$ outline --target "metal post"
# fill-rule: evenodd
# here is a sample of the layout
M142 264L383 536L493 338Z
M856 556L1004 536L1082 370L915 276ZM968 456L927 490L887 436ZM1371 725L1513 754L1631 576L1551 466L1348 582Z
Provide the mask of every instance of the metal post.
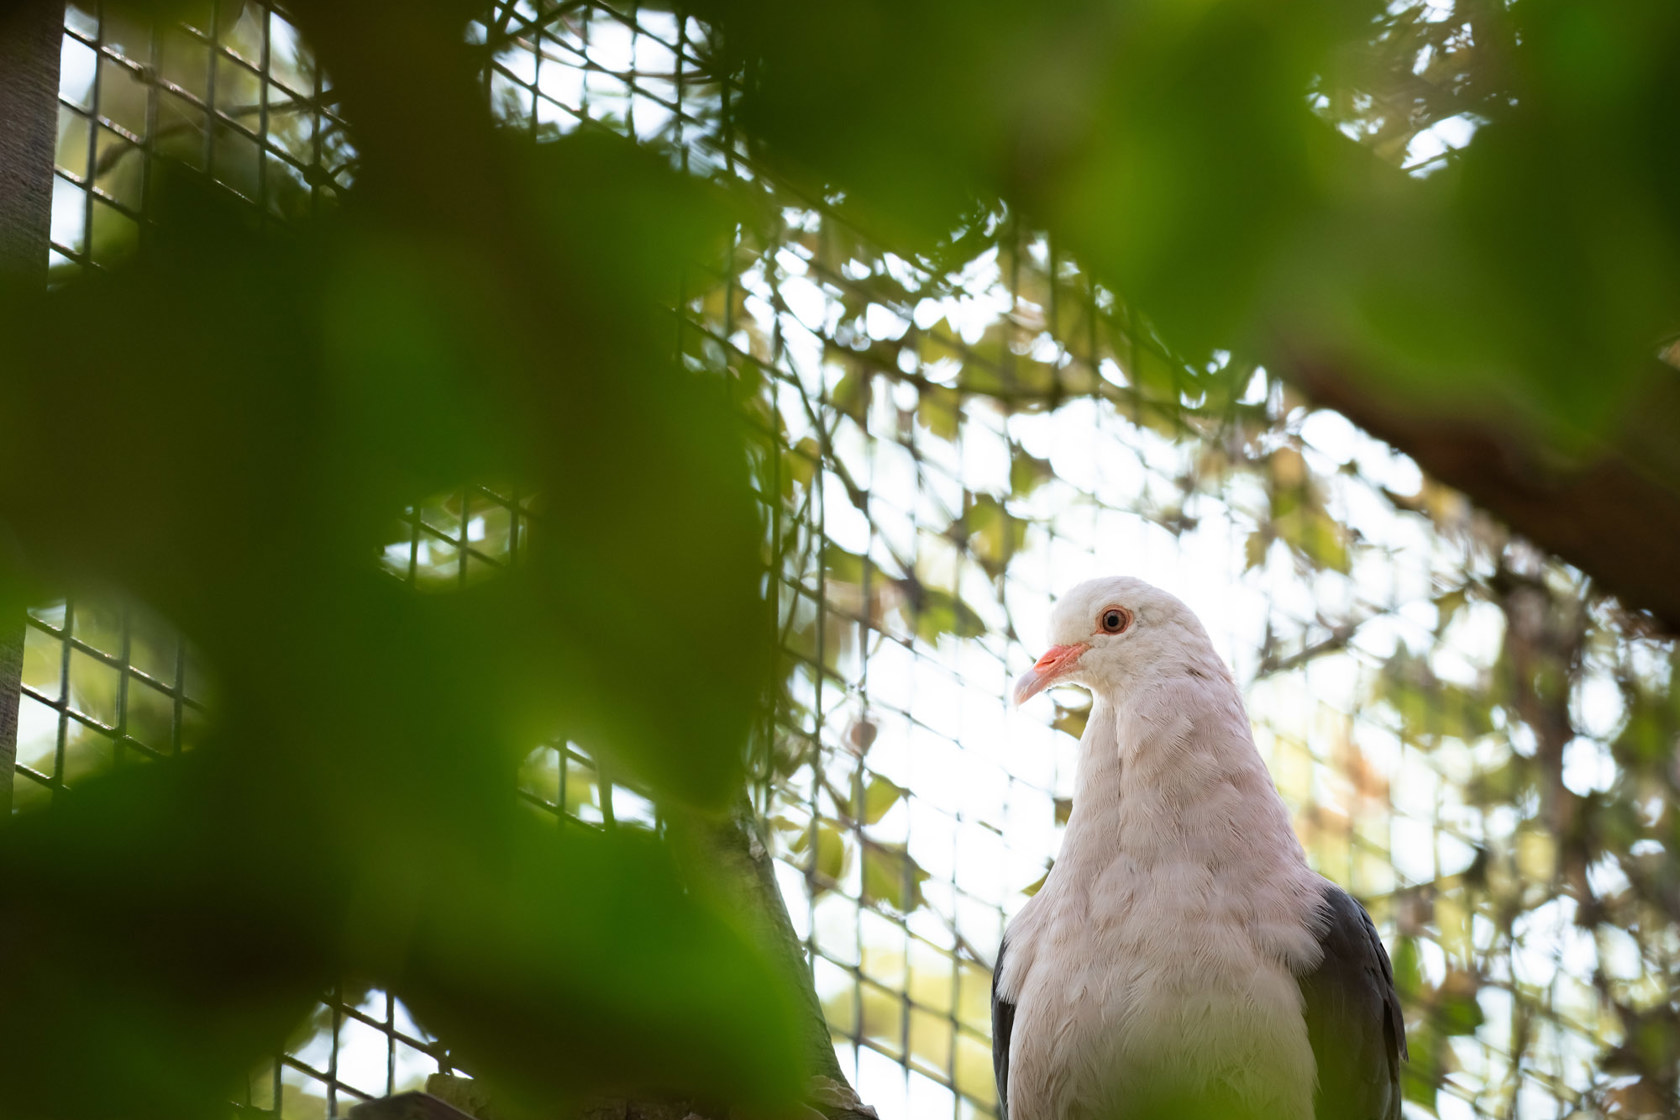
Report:
M0 18L0 293L38 288L46 279L57 124L57 95L64 6L62 0L18 0ZM23 618L0 618L0 813L10 816L14 772L24 636ZM18 352L18 340L0 340L0 360Z

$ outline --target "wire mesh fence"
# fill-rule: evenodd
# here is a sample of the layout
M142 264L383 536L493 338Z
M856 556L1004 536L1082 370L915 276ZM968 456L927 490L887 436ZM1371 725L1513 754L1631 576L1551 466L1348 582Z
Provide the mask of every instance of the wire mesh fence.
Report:
M997 1115L990 1058L989 971L1005 922L1045 877L1070 809L1082 700L1064 695L1011 712L1006 684L1041 648L1052 595L1090 574L1134 573L1176 592L1198 611L1244 688L1260 745L1315 866L1366 902L1393 952L1412 1037L1408 1108L1445 1117L1663 1114L1675 1106L1672 1043L1648 1032L1674 1019L1675 915L1657 902L1673 801L1672 644L1646 635L1577 573L1511 539L1394 451L1229 355L1194 369L1053 243L999 209L976 214L939 255L899 256L846 201L777 176L733 125L738 87L703 22L664 7L498 4L470 33L486 50L485 93L499 120L542 138L587 128L631 137L756 199L762 220L743 223L720 269L695 269L673 318L673 343L694 370L728 377L745 416L767 526L785 674L758 751L758 802L775 840L778 873L846 1070L884 1118ZM202 19L154 28L81 4L66 7L52 250L53 278L105 266L146 243L155 170L166 160L196 167L276 221L332 206L356 167L332 88L280 9L249 3L207 5ZM17 765L19 812L110 768L162 760L189 748L214 709L214 670L141 608L75 600L31 613ZM241 1109L289 1118L331 1115L451 1068L449 1052L385 992L336 990L274 1063L255 1073ZM515 486L472 485L400 512L382 563L421 590L447 590L514 564L541 514ZM520 796L565 827L657 827L655 807L572 743L537 745L520 772Z

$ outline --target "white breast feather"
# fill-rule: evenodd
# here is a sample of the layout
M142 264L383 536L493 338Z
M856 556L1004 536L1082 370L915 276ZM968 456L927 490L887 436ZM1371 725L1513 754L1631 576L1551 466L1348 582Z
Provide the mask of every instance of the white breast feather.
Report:
M1313 917L1320 882L1306 866L1285 811L1255 750L1239 699L1220 665L1226 701L1194 679L1164 683L1120 714L1099 697L1086 730L1074 809L1056 866L1044 886L1010 924L1000 991L1017 1005L1010 1056L1010 1120L1105 1120L1123 1114L1127 1093L1139 1086L1220 1085L1257 1112L1281 1120L1311 1120L1316 1071L1293 973L1316 965L1320 951Z

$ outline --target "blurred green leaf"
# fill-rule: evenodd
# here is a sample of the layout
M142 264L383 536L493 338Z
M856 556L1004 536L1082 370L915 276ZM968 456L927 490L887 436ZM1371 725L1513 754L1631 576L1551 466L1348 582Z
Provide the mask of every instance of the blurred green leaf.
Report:
M830 395L830 402L843 414L849 416L861 425L866 424L868 411L872 400L872 376L861 370L854 370L841 379Z
M1442 1034L1450 1037L1473 1034L1484 1022L1484 1014L1476 997L1478 982L1473 974L1458 969L1450 972L1436 992L1431 1013L1436 1027Z
M985 622L971 608L949 592L917 584L914 588L910 606L917 636L926 642L936 643L943 634L961 638L976 637L986 632Z
M1470 689L1440 680L1429 667L1427 659L1403 648L1386 662L1374 685L1373 698L1389 703L1399 715L1402 725L1413 735L1448 737L1470 740L1492 732L1493 728L1488 701Z
M331 843L307 815L264 797L229 798L226 765L189 757L169 767L136 769L85 784L75 797L16 821L0 835L0 941L11 960L26 961L0 1005L0 1066L8 1114L47 1117L223 1117L228 1096L255 1060L304 1016L341 965L348 875L326 855ZM88 1076L90 1054L101 1055L97 1076Z
M1058 702L1055 706L1055 715L1052 725L1055 729L1078 739L1082 739L1091 711L1090 706L1065 706Z
M936 386L924 386L919 396L916 412L917 421L932 435L942 440L951 440L956 437L962 422L961 398L955 391Z
M861 899L865 904L882 905L901 914L906 914L920 907L925 901L921 886L930 876L908 853L903 845L885 845L866 841L863 845L863 863Z
M1392 943L1391 961L1396 991L1400 995L1402 1002L1409 1005L1415 1003L1423 993L1423 980L1417 938L1409 936L1401 936Z
M1400 1073L1402 1093L1405 1100L1419 1105L1431 1112L1435 1110L1437 1093L1446 1074L1445 1042L1428 1022L1408 1027L1408 1059L1401 1067Z
M971 552L989 574L996 576L1004 572L1013 556L1026 544L1027 522L1012 516L999 500L989 495L975 495L963 515L949 530L950 535L966 544Z
M869 825L877 824L889 811L905 797L908 791L904 788L879 775L871 774L863 791L862 811L855 815L860 822Z
M1271 524L1278 538L1283 540L1318 568L1346 573L1351 569L1350 554L1344 541L1348 531L1321 509L1298 508L1286 516L1274 518Z
M802 1089L789 1005L749 941L687 899L656 856L608 840L529 836L508 784L532 744L563 735L616 762L662 798L716 806L739 791L749 731L770 676L770 628L744 443L723 387L674 368L655 328L680 270L721 242L731 219L710 190L626 143L589 140L502 151L504 185L553 220L554 242L508 256L469 219L416 227L371 189L357 213L270 235L214 187L178 170L156 184L154 237L141 258L0 308L8 337L46 340L0 367L8 407L0 454L0 513L35 586L123 588L177 624L218 673L217 734L188 761L75 782L74 797L17 822L0 845L11 950L35 963L0 1011L0 1085L20 1116L215 1115L255 1058L277 1046L323 990L348 973L387 982L470 1063L524 1093L570 1092L604 1078L690 1086L743 1104L788 1101ZM376 570L396 513L473 478L509 478L541 498L519 566L441 594L421 595ZM111 1056L99 1079L72 1073L89 1053ZM590 201L585 210L538 203L552 190ZM75 440L52 417L75 414ZM682 657L649 656L663 642Z
M467 1068L506 1087L514 1099L544 1099L585 1086L603 1090L627 1083L683 1085L702 1095L725 1097L750 1109L796 1098L803 1088L794 1005L774 972L733 924L702 909L676 879L669 857L651 837L622 831L603 837L531 824L496 864L474 871L462 860L459 877L442 877L430 885L393 990L429 1028L452 1039L453 1051ZM656 1074L647 1062L655 1053L662 1068Z
M1016 497L1026 497L1054 476L1049 460L1035 457L1017 445L1011 445L1010 493Z
M847 860L847 844L841 832L832 825L825 822L819 824L816 829L815 856L812 869L821 877L832 882L838 882L844 876Z

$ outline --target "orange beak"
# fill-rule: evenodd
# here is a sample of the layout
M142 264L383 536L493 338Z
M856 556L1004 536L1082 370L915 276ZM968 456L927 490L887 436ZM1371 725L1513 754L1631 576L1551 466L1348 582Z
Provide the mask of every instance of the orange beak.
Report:
M1076 667L1079 658L1089 647L1088 642L1053 647L1046 651L1030 670L1020 676L1015 683L1013 691L1013 702L1018 706L1046 688L1051 686Z

